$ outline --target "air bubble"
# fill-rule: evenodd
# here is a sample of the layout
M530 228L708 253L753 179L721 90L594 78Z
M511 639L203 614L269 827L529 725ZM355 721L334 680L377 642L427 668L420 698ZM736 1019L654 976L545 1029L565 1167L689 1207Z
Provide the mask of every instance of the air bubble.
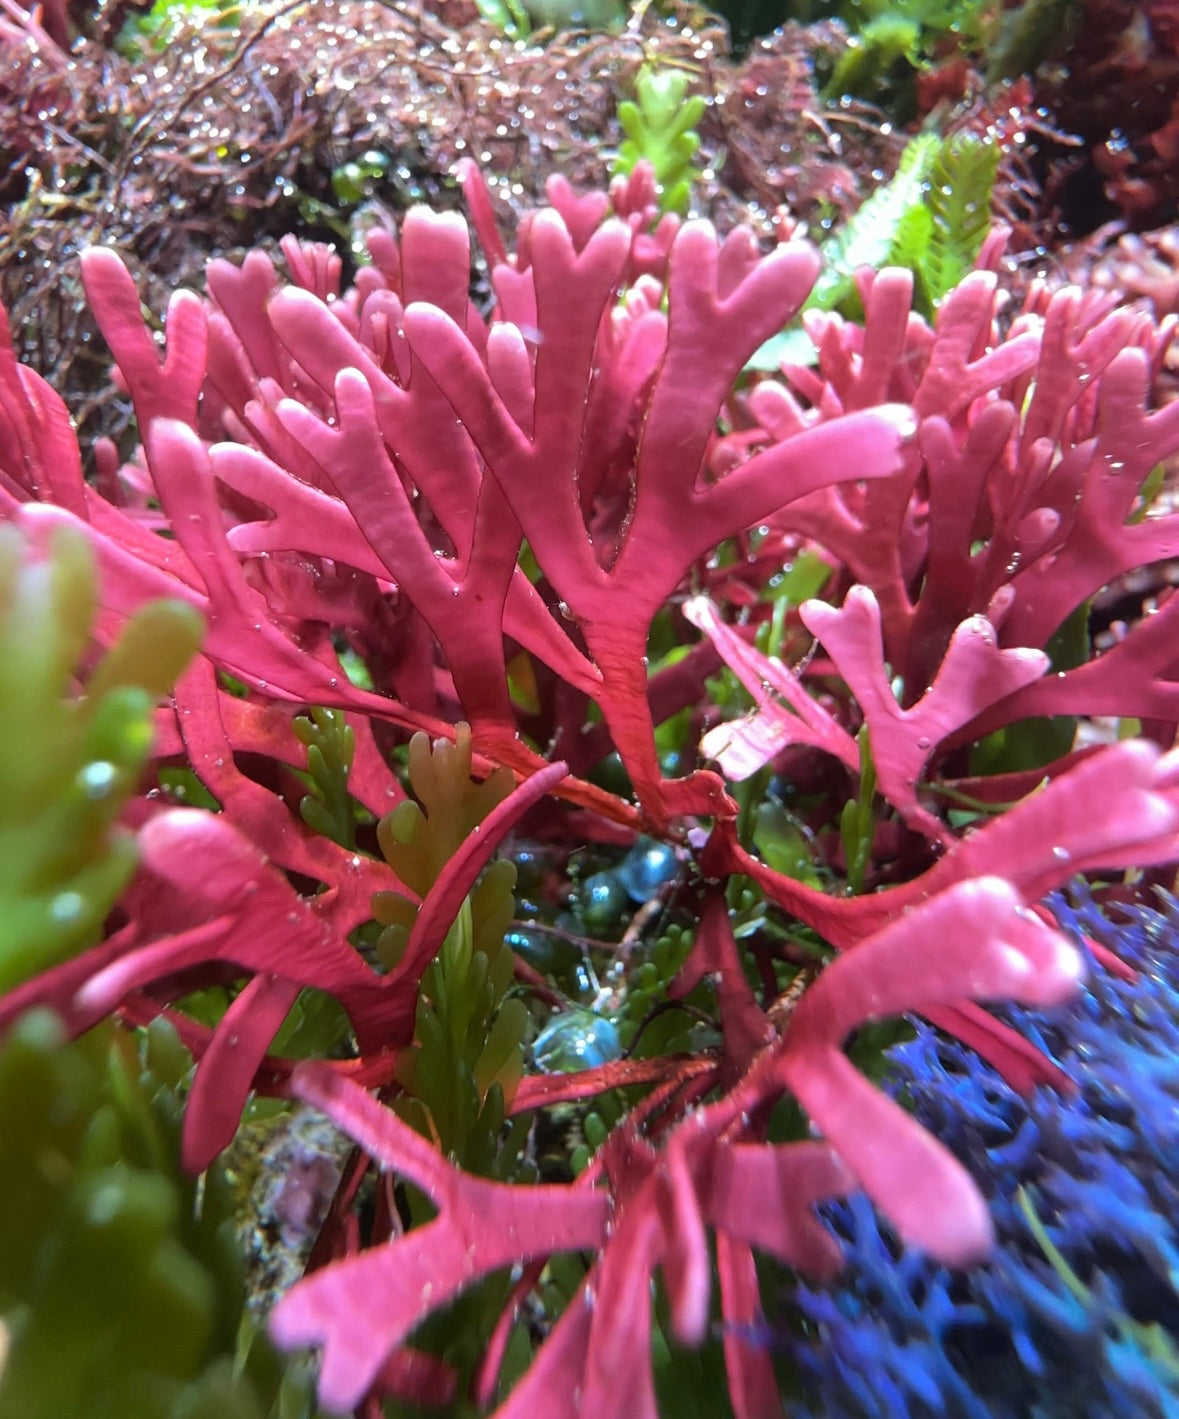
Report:
M53 921L60 925L68 925L77 922L82 916L85 904L82 896L76 891L67 891L59 894L55 897L50 908L50 915Z

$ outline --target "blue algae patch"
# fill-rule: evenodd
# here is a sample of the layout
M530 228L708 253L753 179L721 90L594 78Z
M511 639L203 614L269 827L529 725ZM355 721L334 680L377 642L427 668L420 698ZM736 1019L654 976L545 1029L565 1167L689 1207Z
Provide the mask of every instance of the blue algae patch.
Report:
M1049 903L1067 931L1101 941L1140 973L1136 982L1121 981L1094 964L1080 997L1048 1013L1009 1008L995 1012L1044 1049L1077 1083L1072 1095L1045 1086L1026 1099L1008 1088L972 1051L918 1021L914 1038L894 1048L884 1083L969 1169L989 1200L998 1238L996 1254L987 1265L954 1272L901 1245L863 1194L826 1207L823 1214L845 1249L847 1267L829 1288L795 1284L771 1343L791 1356L801 1387L802 1412L829 1419L1100 1419L1177 1419L1179 1411L1179 904L1164 896L1161 911L1138 908L1116 926L1103 916L1082 887Z

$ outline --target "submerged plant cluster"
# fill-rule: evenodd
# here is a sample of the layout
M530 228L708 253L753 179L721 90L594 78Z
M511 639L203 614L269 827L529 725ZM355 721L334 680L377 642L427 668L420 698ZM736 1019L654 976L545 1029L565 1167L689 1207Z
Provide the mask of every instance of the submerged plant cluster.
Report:
M1179 855L1179 686L1168 570L1179 555L1179 405L1166 399L1174 316L1013 274L993 211L1010 191L1009 155L975 127L912 136L893 176L816 250L783 209L765 226L693 219L707 111L688 76L643 59L608 187L548 177L543 204L516 193L511 225L481 162L458 165L459 212L371 203L391 168L377 147L332 168L332 210L368 208L334 245L293 235L208 266L161 305L124 251L79 238L78 281L114 367L107 436L80 438L66 402L5 328L0 336L0 1102L0 1411L7 1415L452 1416L919 1415L1168 1414L1179 1392L1174 1185L1174 903L1167 893ZM939 7L912 7L917 46L943 23Z

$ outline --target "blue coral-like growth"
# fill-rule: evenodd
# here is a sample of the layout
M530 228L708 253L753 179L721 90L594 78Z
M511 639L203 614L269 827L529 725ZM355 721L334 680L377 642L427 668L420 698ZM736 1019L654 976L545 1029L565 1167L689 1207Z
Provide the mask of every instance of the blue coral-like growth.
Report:
M798 1321L789 1341L808 1412L826 1419L905 1419L936 1415L957 1419L1098 1419L1127 1415L1171 1419L1179 1414L1179 943L1179 902L1164 897L1161 910L1137 909L1118 925L1111 924L1083 889L1052 903L1066 929L1100 940L1140 973L1134 982L1123 981L1095 966L1080 998L1047 1014L1011 1008L1000 1013L1059 1062L1077 1086L1072 1095L1044 1087L1027 1099L1012 1091L971 1051L918 1022L914 1038L892 1050L888 1086L969 1168L990 1201L1000 1245L989 1264L956 1273L900 1246L863 1195L828 1209L827 1218L845 1246L848 1266L831 1288L797 1287L792 1298Z

